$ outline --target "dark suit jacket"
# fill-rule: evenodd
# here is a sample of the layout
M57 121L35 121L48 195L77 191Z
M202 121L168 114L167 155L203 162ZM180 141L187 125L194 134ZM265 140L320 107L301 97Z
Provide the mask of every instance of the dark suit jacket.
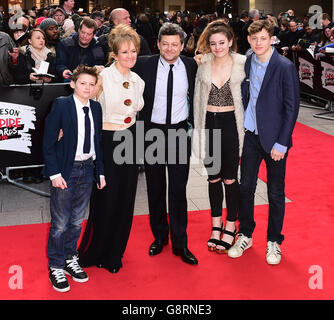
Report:
M242 54L246 54L247 51L250 47L250 45L247 38L249 34L248 31L249 26L252 24L253 20L251 19L249 19L249 21L243 25L238 42L238 52Z
M78 136L78 128L76 106L72 95L69 96L56 98L51 111L48 115L45 122L45 127L43 143L43 151L45 167L44 168L44 174L48 177L60 173L66 181L70 176L75 158ZM102 132L102 110L100 105L97 101L90 100L90 107L93 115L95 132L94 137L94 145L96 154L95 167L95 177L99 183L99 176L104 174L101 145L100 144ZM63 132L63 136L58 142L58 139L60 128Z
M153 55L151 56L142 56L138 57L137 62L132 71L136 73L145 81L144 100L145 104L143 108L139 114L139 119L144 121L146 123L150 123L151 119L153 106L154 102L156 82L158 64L160 55ZM188 94L189 112L188 121L193 127L193 100L194 94L195 80L197 69L197 64L193 58L186 57L181 55L180 57L185 65L187 73L189 89L188 90Z
M276 142L289 148L292 146L292 132L294 128L298 114L300 97L299 78L294 64L288 59L282 56L281 57L275 49L268 65L258 97L256 107L256 118L260 141L264 150L269 153ZM247 108L249 97L249 78L252 54L246 60L245 69L246 77L241 86L244 108Z

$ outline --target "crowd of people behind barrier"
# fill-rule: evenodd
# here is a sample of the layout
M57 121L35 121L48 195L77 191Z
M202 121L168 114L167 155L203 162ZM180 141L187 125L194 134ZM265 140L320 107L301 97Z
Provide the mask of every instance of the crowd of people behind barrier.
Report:
M108 64L109 57L108 35L114 26L120 24L127 24L132 26L140 36L141 48L139 55L145 55L158 52L156 41L159 29L163 23L168 21L173 22L181 26L186 36L186 44L182 53L187 56L194 56L197 42L204 29L210 22L220 18L224 19L233 29L237 40L238 52L245 55L250 47L247 40L248 28L252 22L261 19L268 19L275 27L275 47L284 55L291 58L293 53L303 50L309 50L316 60L326 55L326 48L334 48L334 24L327 13L323 13L319 24L315 27L309 24L310 15L306 14L302 17L296 17L292 8L276 17L272 14L263 15L256 9L241 12L239 16L223 13L218 7L216 12L209 14L185 11L152 14L149 8L134 16L125 9L99 8L94 8L90 14L80 10L74 11L74 0L63 1L58 7L33 8L11 16L1 11L0 26L0 40L3 44L0 49L0 83L5 85L49 82L66 82L70 80L72 72L76 66L82 63L89 66L104 66ZM36 75L34 68L39 69L42 60L49 63L48 74ZM36 28L40 32L33 32Z

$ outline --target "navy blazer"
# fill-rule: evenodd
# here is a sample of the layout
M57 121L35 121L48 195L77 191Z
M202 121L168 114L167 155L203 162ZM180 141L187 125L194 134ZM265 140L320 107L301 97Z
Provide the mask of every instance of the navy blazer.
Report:
M268 65L258 97L256 105L256 117L258 132L261 144L264 150L269 153L276 142L291 149L292 143L292 134L297 118L299 110L300 95L299 80L296 68L291 61L277 52L275 48ZM246 77L241 85L243 103L246 111L249 99L249 79L252 54L246 59L245 68Z
M137 58L137 62L132 71L138 74L145 82L145 88L143 93L145 104L144 108L140 111L139 115L139 119L150 124L154 102L156 83L158 66L160 55L156 54L151 56L141 56ZM185 66L187 74L188 80L188 96L189 110L188 121L192 126L192 128L194 124L193 119L193 102L195 82L196 75L197 69L197 65L196 61L192 58L183 56L180 57Z
M43 153L45 166L43 172L45 176L49 177L56 174L61 173L62 177L66 180L68 179L71 173L76 153L78 137L78 132L77 113L73 95L66 97L60 97L55 100L52 108L45 121L45 127L43 143ZM90 106L94 121L94 144L96 156L95 163L95 178L98 183L99 181L99 175L103 175L104 171L102 157L101 141L102 133L102 109L100 104L96 101L90 100ZM62 137L58 142L58 140L60 129L64 132Z

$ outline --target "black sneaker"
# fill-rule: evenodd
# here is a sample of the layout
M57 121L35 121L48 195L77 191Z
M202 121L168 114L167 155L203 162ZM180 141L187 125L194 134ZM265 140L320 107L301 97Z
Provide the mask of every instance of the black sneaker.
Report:
M49 268L49 279L54 289L59 292L66 292L70 290L70 287L66 277L63 269L55 268L51 268L53 267Z
M65 263L64 272L67 274L71 275L74 281L81 282L85 282L89 280L88 276L85 271L81 268L77 261L79 256L75 255L74 256L66 260Z

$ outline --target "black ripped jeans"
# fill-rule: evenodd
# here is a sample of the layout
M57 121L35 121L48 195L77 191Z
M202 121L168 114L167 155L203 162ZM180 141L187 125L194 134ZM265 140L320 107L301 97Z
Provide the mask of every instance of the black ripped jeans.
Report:
M224 194L222 184L224 180L236 180L231 184L224 183L225 194L226 198L227 216L227 221L236 221L238 213L239 193L238 173L239 157L239 142L234 111L229 112L221 112L215 113L211 112L207 112L206 117L206 154L204 162L208 175L209 187L209 197L212 217L218 217L222 215L222 206ZM210 182L218 179L220 179L216 182Z

